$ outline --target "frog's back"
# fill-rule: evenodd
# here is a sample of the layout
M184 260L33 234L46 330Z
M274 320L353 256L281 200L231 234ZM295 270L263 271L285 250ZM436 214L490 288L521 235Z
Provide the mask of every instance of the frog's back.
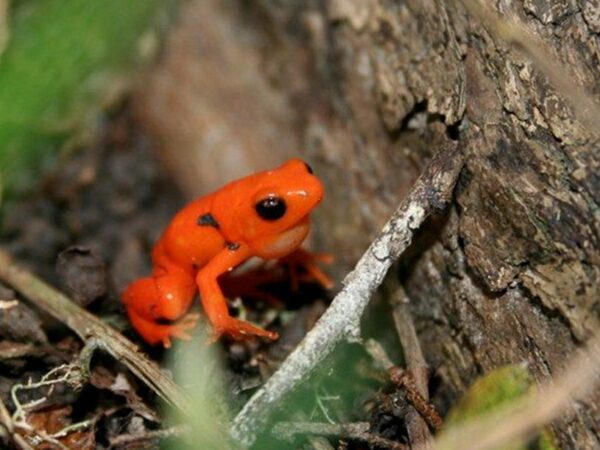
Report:
M209 195L190 202L175 215L162 235L153 252L153 260L166 257L183 269L196 271L206 265L225 245L225 241L219 230L218 226L210 223L210 215L211 199Z

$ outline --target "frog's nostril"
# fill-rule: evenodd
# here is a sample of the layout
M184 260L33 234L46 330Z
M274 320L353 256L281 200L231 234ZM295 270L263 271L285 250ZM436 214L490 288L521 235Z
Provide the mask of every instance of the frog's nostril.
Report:
M308 172L308 173L312 174L314 173L312 168L308 163L304 162L306 169Z

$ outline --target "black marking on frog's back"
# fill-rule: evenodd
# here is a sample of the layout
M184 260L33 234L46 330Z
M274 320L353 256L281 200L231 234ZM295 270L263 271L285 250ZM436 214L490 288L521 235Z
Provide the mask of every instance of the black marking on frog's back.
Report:
M240 245L239 243L231 242L226 242L226 246L230 251L234 251L238 249L239 249Z
M211 213L206 213L200 216L199 216L197 220L197 224L200 226L210 226L219 229L219 224Z

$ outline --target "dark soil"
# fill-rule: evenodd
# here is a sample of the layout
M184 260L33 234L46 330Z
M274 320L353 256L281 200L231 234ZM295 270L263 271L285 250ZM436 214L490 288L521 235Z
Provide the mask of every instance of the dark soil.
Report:
M17 261L69 295L73 300L112 324L137 343L144 345L130 328L123 313L119 293L130 281L150 270L148 252L172 214L185 202L155 159L150 141L131 118L128 109L124 109L103 125L103 132L98 142L72 155L42 179L29 197L6 205L3 213L0 240ZM159 425L158 415L138 397L137 390L146 397L145 401L152 406L154 400L152 394L139 387L123 368L106 357L95 357L91 384L78 393L61 384L50 397L36 408L44 419L35 421L49 432L63 427L71 421L93 418L97 421L96 433L82 433L86 440L77 444L77 448L93 448L108 443L112 436ZM0 336L4 339L0 359L0 392L3 400L11 410L14 406L9 394L11 387L30 378L36 380L58 365L71 362L83 346L66 327L22 301L15 306L0 312ZM107 395L116 377L122 377L120 382L131 385L122 395ZM22 392L19 397L22 403L29 394L34 398L39 398L40 390ZM12 291L3 288L0 293L3 301L16 297ZM76 445L70 441L63 441L65 445ZM160 356L160 352L153 351L154 356Z

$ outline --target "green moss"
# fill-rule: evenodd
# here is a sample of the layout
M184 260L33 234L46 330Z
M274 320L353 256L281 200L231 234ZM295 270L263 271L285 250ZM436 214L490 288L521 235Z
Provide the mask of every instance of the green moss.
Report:
M546 426L541 432L537 441L536 446L538 450L559 450L559 447L555 440L554 436L551 430Z
M527 369L521 365L508 365L494 370L476 380L449 413L445 423L445 430L449 430L456 426L477 418L484 414L492 412L510 404L510 403L534 392L535 387ZM554 450L558 448L555 443L551 432L548 428L544 428L537 439L527 445L521 442L514 442L508 443L501 449L520 450L530 449Z
M462 398L452 409L449 414L446 422L447 426L464 422L468 420L479 416L484 413L492 411L499 406L509 403L513 400L518 399L529 391L531 385L531 381L528 372L524 367L517 365L512 365L499 368L477 379Z
M22 0L12 3L9 12L9 30L8 45L0 57L0 175L2 184L11 191L25 189L29 186L37 170L56 155L56 150L74 133L89 123L89 118L118 79L140 61L139 41L142 36L154 28L165 12L177 4L177 0Z

